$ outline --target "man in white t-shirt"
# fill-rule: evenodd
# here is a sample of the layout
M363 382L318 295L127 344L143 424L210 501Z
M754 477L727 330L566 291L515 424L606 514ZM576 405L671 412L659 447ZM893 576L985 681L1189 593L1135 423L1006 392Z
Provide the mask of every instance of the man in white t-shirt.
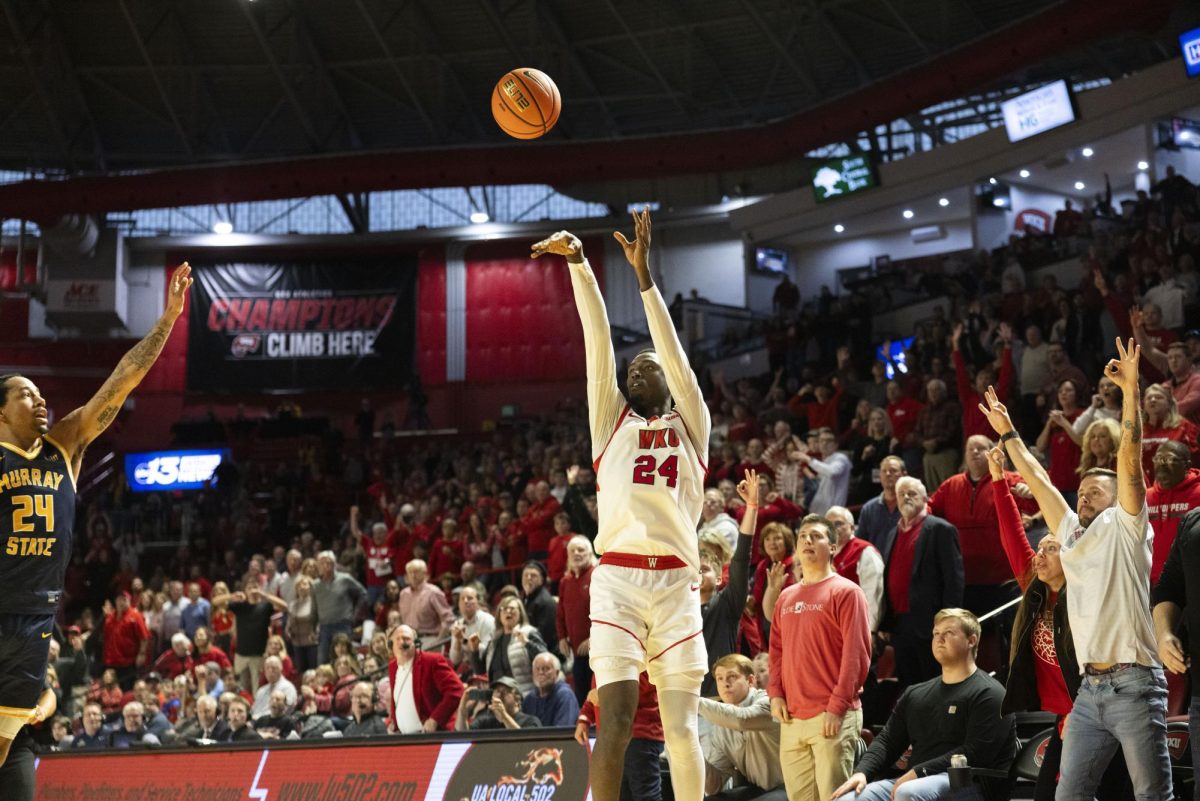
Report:
M1149 585L1153 536L1145 500L1146 490L1141 464L1142 426L1138 372L1140 349L1132 339L1127 345L1117 339L1118 359L1110 360L1103 373L1122 390L1122 435L1117 456L1117 473L1095 468L1084 473L1079 487L1076 513L1071 511L1045 471L1019 439L1006 410L989 387L985 412L1061 545L1061 561L1069 589L1068 608L1079 671L1084 675L1065 729L1057 801L1092 800L1109 759L1121 746L1137 798L1171 799L1172 775L1166 740L1166 682L1158 656L1150 608Z

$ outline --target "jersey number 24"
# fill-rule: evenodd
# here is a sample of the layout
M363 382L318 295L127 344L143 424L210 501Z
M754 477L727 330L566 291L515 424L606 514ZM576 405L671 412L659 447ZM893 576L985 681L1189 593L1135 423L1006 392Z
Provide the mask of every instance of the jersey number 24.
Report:
M667 456L660 464L654 454L642 454L635 459L632 479L635 484L652 485L656 484L656 475L665 478L668 487L673 488L677 486L678 470L678 457L674 454Z

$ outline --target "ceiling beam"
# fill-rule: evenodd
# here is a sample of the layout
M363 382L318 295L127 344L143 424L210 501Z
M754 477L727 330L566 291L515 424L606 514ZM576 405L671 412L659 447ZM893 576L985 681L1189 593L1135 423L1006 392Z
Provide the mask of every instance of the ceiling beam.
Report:
M195 155L193 144L175 110L160 76L141 36L125 0L118 0L118 5L132 36L142 61L146 67L169 119L178 136L181 143L189 156Z
M58 58L60 62L67 86L74 95L79 106L82 110L86 121L86 126L90 130L96 167L103 172L108 170L106 150L97 122L76 70L54 8L49 0L44 0L47 26L52 33Z
M25 69L42 106L47 121L65 164L73 170L74 160L61 118L54 106L44 81L33 61L30 44L27 40L27 34L23 29L9 0L0 0L0 5L13 36L15 47L18 51Z
M386 60L389 68L403 92L408 97L411 108L434 141L439 141L444 137L441 127L429 113L404 73L399 67L390 46L362 0L353 0L359 14L366 23L368 29Z
M534 4L535 9L553 36L555 41L589 93L596 97L602 117L605 123L607 136L615 136L619 134L619 128L612 110L601 94L599 87L579 55L579 51L566 34L554 8L550 2L539 2Z
M284 95L286 101L303 131L310 147L315 151L323 148L323 137L318 133L310 114L296 94L273 51L267 38L258 23L252 3L244 2L234 3L241 11Z
M809 72L800 64L792 53L777 36L775 30L767 21L755 6L754 0L741 0L742 6L771 46L805 86L811 96L815 99L821 97L821 92Z
M680 99L680 94L667 80L659 69L655 60L650 56L642 45L639 36L629 27L620 11L614 6L612 0L603 0L603 4L617 21L618 25L628 38L634 49L642 59L650 73L672 100L678 111L687 117L689 121L694 121L694 115Z
M807 0L807 4L814 16L822 25L831 39L855 69L860 86L870 85L874 79L856 53L854 49L844 37L830 18L815 0Z
M312 34L307 17L301 9L301 4L291 0L287 0L287 5L293 19L294 31L300 43L308 49L318 69L321 81L332 97L334 104L343 120L353 149L364 148L365 141L346 105L340 91L332 77L331 72Z

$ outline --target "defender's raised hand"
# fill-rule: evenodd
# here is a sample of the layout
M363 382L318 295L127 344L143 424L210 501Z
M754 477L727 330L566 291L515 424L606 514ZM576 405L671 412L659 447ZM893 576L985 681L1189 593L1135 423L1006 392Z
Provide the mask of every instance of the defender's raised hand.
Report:
M1106 376L1121 388L1124 393L1138 393L1139 389L1138 367L1141 353L1140 347L1133 338L1128 340L1128 344L1123 343L1119 336L1116 341L1118 358L1110 360L1104 371Z
M564 256L573 261L581 261L583 257L583 251L582 244L578 237L567 231L563 230L556 233L551 236L536 243L531 246L531 258L537 258L547 253Z
M985 403L979 403L978 407L998 435L1003 435L1015 429L1005 405L1000 402L994 388L990 385L984 395Z
M648 270L648 255L651 239L651 225L648 206L643 208L640 214L636 211L632 212L635 229L635 238L631 243L620 231L614 232L614 237L622 247L629 263L640 273Z

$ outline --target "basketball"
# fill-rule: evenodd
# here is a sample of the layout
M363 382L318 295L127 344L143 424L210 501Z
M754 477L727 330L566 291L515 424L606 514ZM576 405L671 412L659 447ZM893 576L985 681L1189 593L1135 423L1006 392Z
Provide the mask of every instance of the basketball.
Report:
M493 117L501 129L511 137L524 140L539 138L548 132L558 120L561 110L561 96L557 87L551 78L543 72L530 68L518 68L507 73L498 81L493 92L492 107Z

